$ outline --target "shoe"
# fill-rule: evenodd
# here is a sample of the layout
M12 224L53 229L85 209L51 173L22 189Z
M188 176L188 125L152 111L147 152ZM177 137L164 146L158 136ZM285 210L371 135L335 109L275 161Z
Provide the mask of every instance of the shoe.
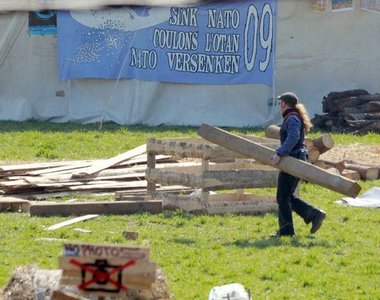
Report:
M324 211L320 210L319 210L317 214L314 218L311 223L312 223L312 228L311 226L310 233L312 234L316 233L320 228L321 227L324 220L326 216L326 213Z
M280 234L280 231L278 231L274 233L269 236L271 238L279 238L285 236L293 237L295 234Z

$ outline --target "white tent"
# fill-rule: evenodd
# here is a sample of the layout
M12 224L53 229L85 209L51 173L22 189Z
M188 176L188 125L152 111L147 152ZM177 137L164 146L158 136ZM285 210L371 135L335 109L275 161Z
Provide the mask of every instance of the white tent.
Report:
M265 85L244 84L232 85L197 85L125 79L115 80L88 79L60 81L57 54L57 37L49 35L41 36L28 34L28 13L22 12L0 14L0 119L21 121L29 119L48 120L55 122L76 122L87 123L111 121L121 124L145 124L154 126L159 124L198 125L204 122L218 126L263 126L281 120L278 108L270 105L270 100L274 95L290 90L296 92L307 107L311 115L321 112L321 100L328 92L359 88L365 89L371 93L380 92L380 68L378 64L380 60L380 14L360 9L360 0L354 0L354 9L340 12L332 12L330 6L324 14L314 12L309 1L279 0L277 14L275 84L273 88Z

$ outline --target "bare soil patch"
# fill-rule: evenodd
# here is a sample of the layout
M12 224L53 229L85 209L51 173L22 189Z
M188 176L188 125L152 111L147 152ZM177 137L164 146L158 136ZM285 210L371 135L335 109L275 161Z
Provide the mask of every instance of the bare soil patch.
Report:
M334 146L332 149L321 155L320 159L329 161L338 162L345 160L352 160L364 164L375 164L380 165L380 146L374 145L364 145L358 143L344 146Z

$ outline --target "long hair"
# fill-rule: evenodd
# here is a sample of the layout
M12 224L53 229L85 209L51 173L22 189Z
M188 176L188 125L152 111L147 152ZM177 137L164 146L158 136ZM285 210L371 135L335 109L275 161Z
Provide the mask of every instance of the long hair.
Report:
M313 125L311 121L307 111L304 105L300 103L297 103L295 106L295 108L300 115L303 121L303 123L305 130L305 131L309 132Z

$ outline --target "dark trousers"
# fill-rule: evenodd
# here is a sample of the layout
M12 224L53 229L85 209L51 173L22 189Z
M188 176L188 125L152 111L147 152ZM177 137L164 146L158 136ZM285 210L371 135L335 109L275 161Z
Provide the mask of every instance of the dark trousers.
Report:
M279 173L277 188L277 194L276 198L279 208L278 219L279 217L279 235L294 235L294 231L292 215L292 210L296 212L307 224L311 222L315 216L317 209L312 206L301 199L296 197L293 195L300 179L289 174L284 172Z

